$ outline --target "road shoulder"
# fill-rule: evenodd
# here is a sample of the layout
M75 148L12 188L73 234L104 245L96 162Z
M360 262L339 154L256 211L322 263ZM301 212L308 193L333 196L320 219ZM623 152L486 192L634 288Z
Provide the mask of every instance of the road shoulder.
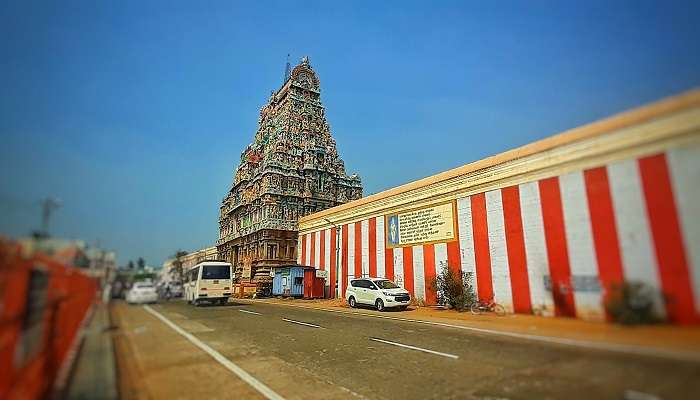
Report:
M123 399L138 399L221 398L232 397L250 399L263 399L260 394L221 365L213 361L211 357L140 307L117 303L111 309L114 323L118 329L115 335L115 351L120 373L119 378L119 387Z

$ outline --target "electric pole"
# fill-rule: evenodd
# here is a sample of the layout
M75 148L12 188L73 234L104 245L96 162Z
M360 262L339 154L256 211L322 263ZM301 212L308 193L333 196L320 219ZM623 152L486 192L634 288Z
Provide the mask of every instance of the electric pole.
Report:
M336 230L336 243L335 241L336 247L336 267L335 265L336 270L335 279L336 277L335 284L335 294L336 298L342 298L342 295L340 287L341 273L340 247L340 228L334 223L330 220L326 218L323 219L333 226Z
M59 200L52 198L47 198L41 202L42 210L42 232L47 238L49 235L49 223L50 217L53 211L61 207L61 204Z

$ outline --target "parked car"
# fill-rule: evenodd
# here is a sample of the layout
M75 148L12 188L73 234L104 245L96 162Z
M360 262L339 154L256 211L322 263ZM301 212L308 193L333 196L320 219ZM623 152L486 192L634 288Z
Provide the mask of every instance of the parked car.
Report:
M156 286L156 290L160 297L160 298L167 299L179 297L183 297L183 287L181 283L177 281L167 281L163 282L159 282Z
M182 283L178 282L172 282L170 285L170 289L171 291L172 297L182 297L184 292L183 286Z
M157 302L158 296L155 287L152 283L140 282L136 282L132 287L126 294L126 299L127 303L132 304L154 303Z
M375 307L378 311L382 311L386 308L390 308L397 307L401 309L406 309L410 303L411 298L409 292L387 279L383 278L360 278L351 280L345 294L346 301L353 308L360 304L370 305Z

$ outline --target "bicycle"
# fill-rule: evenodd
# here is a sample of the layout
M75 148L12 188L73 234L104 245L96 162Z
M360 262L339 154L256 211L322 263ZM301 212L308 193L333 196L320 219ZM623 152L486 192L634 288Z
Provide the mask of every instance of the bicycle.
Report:
M496 303L492 300L487 301L478 301L473 303L470 308L471 313L475 315L479 315L483 312L493 312L499 316L505 316L506 312L505 308L501 305Z

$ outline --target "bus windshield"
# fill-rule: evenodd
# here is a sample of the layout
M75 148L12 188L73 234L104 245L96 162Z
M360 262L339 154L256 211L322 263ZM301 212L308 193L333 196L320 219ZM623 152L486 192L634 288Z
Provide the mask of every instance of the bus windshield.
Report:
M226 265L205 265L203 268L202 279L230 279L230 266Z

